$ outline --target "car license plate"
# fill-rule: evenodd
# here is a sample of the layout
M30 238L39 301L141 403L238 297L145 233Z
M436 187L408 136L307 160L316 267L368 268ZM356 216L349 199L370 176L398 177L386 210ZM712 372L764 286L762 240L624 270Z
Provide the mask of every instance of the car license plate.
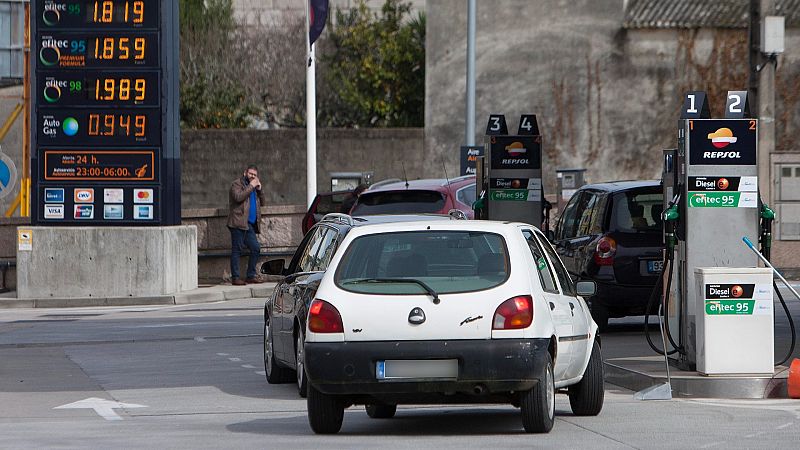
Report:
M447 359L445 360L394 360L378 361L376 365L376 377L378 380L399 379L419 379L444 378L455 379L458 375L458 359Z
M648 273L653 274L655 274L661 272L663 268L663 261L659 260L655 261L648 261L647 263L647 267Z

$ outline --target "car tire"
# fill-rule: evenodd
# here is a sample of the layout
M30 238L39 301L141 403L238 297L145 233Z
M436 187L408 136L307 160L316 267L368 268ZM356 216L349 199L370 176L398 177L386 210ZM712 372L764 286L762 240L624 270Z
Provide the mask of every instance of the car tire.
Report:
M366 404L365 409L369 417L375 419L386 419L394 417L397 409L397 405L389 404Z
M293 375L291 369L280 367L277 362L274 353L274 342L270 325L270 320L268 317L265 321L264 330L264 363L266 379L269 384L284 384L292 381Z
M307 394L307 379L304 367L304 332L300 329L297 334L295 342L295 354L296 368L295 366L296 381L299 395L303 398L306 398Z
M609 317L609 313L608 308L604 306L594 302L592 302L591 309L591 315L593 319L598 326L599 331L602 332L607 331L608 327Z
M602 409L604 401L604 374L602 356L600 346L596 340L593 345L591 355L583 376L580 382L568 388L568 394L571 408L574 414L578 416L594 416L600 413Z
M334 396L323 393L318 390L312 385L308 386L307 406L309 423L313 431L318 434L334 434L340 431L343 422L344 408L344 403Z
M520 404L522 420L525 431L529 433L547 433L552 429L554 422L555 400L555 391L552 359L548 353L545 365L544 376L531 390L523 393Z

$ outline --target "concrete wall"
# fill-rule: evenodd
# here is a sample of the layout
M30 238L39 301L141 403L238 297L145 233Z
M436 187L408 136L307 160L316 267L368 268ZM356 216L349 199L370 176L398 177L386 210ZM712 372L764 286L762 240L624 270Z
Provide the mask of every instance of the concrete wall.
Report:
M31 227L32 243L30 250L17 248L17 297L21 299L39 298L138 297L169 295L197 288L197 229L193 226L164 227Z
M228 192L231 182L242 174L249 162L258 165L268 204L306 204L306 129L282 129L278 130L203 130L182 132L182 200L184 209L209 208L226 208L228 204ZM441 162L425 163L422 129L318 129L317 184L319 192L330 191L330 173L338 171L354 172L374 171L374 181L393 177L402 178L404 166L409 179L443 176ZM456 174L456 170L447 173Z
M501 0L493 2L478 2L476 48L476 141L482 144L488 113L505 113L512 133L516 131L520 113L537 113L543 138L545 191L552 193L556 185L555 167L584 167L589 182L623 179L659 178L661 149L675 147L677 122L683 93L690 90L708 90L713 115L722 116L726 90L747 89L747 30L627 30L622 27L625 0L542 0L535 2L520 0ZM426 137L425 166L446 159L450 171L458 166L458 146L465 142L466 2L461 0L427 0L425 133ZM786 29L786 53L780 57L777 74L777 150L800 156L795 136L800 126L800 29ZM800 242L776 243L775 257L783 267L800 267Z

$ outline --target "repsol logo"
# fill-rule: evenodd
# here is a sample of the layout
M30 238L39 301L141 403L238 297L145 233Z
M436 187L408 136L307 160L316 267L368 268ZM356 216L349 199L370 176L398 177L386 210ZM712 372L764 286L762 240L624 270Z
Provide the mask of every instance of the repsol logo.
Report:
M736 151L726 152L721 152L707 151L703 153L703 158L710 159L720 159L731 158L740 159L741 157L740 152Z
M529 159L525 158L520 158L522 159L504 159L502 160L502 164L507 165L525 165L529 164Z

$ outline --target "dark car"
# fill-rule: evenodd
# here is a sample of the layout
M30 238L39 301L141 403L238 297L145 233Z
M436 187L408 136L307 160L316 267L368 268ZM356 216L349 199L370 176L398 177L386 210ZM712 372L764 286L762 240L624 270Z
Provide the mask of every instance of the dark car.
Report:
M451 179L425 179L406 181L398 181L371 187L360 195L350 212L353 216L361 216L385 214L420 214L424 213L441 214L446 214L453 209L462 210L470 220L474 217L472 205L476 198L476 185L475 176L470 175Z
M597 286L596 294L589 299L592 315L601 330L607 328L609 317L614 318L645 314L649 298L662 268L662 252L663 248L661 215L663 208L663 192L659 181L619 181L584 186L574 194L566 205L557 222L554 239L558 253L574 279L593 280Z
M306 396L307 386L303 362L304 336L309 304L314 300L317 289L332 257L345 235L353 228L378 223L439 219L450 220L450 215L393 215L369 217L353 217L339 213L327 215L318 223L311 228L298 247L287 269L284 260L272 260L262 265L261 273L285 276L275 287L272 295L265 304L264 313L264 361L267 381L271 384L290 382L296 380L300 396ZM456 218L459 214L455 211L452 217Z

